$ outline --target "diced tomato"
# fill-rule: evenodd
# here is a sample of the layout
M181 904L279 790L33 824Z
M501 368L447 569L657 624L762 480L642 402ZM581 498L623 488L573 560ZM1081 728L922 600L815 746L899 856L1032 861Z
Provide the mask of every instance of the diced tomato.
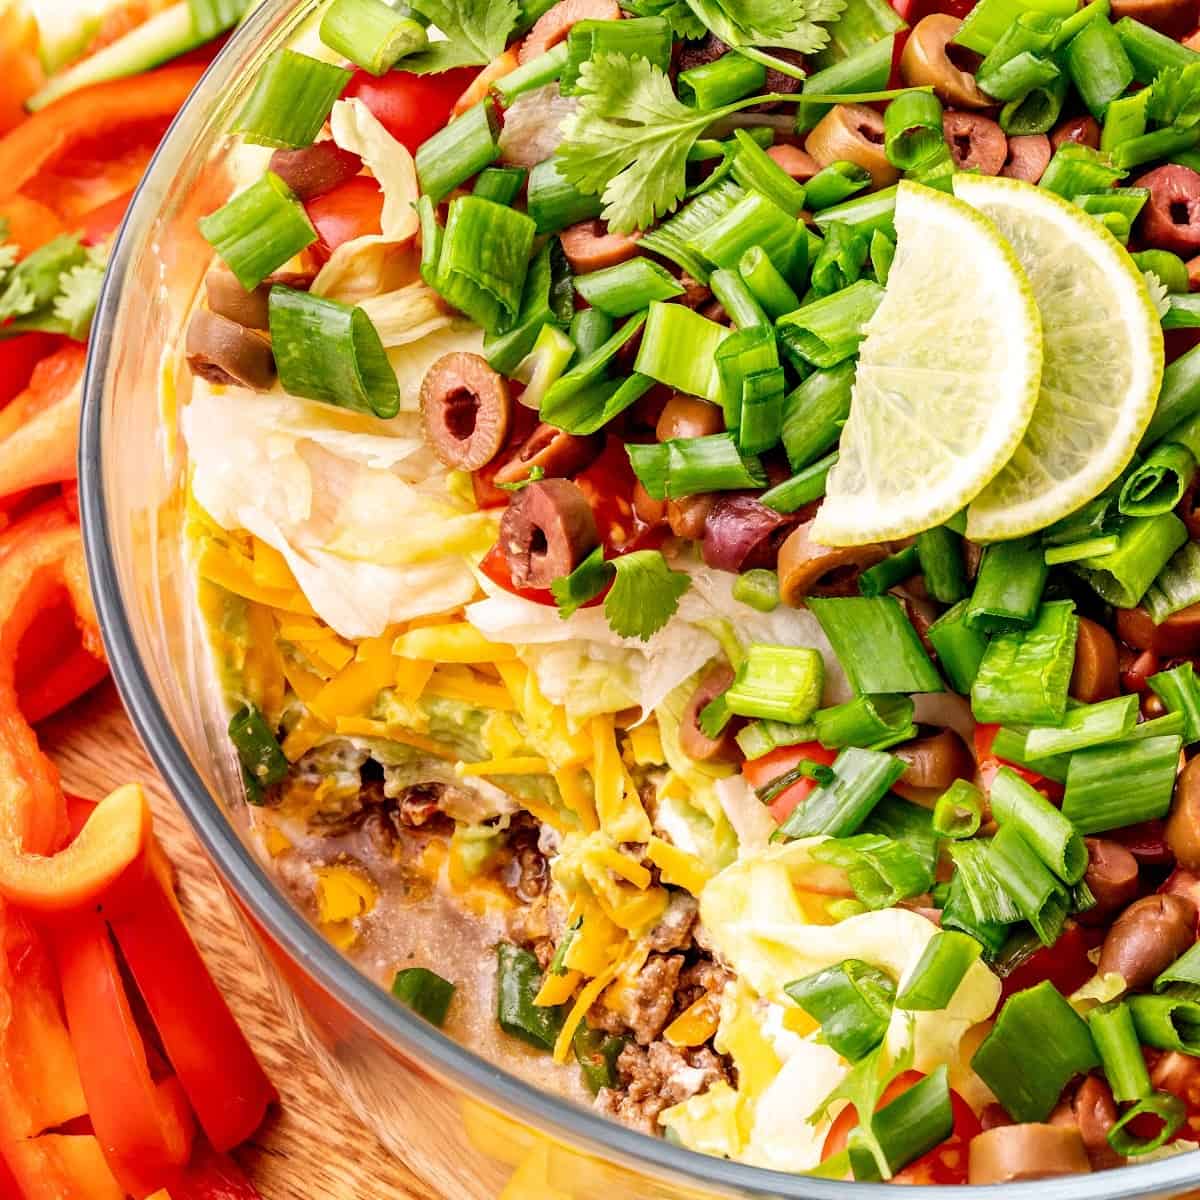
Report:
M755 759L743 763L742 772L749 785L756 789L765 785L791 770L804 760L830 766L837 757L837 752L826 748L816 741L781 748ZM769 807L772 815L778 824L782 824L792 812L817 786L817 780L802 778L784 789L771 803Z
M1194 1140L1200 1137L1200 1059L1177 1052L1162 1053L1146 1050L1152 1085L1155 1089L1169 1092L1183 1101L1187 1113L1185 1121L1174 1139L1183 1138Z
M1001 982L1003 999L1047 980L1064 996L1069 996L1094 976L1095 969L1087 955L1090 949L1089 940L1083 929L1075 921L1069 921L1053 947L1041 947Z
M1000 726L996 724L979 724L975 727L973 740L979 781L985 793L990 793L992 782L1001 767L1008 767L1030 785L1052 800L1060 800L1063 794L1062 785L1032 770L999 758L992 753L992 746Z
M601 539L608 557L659 546L665 535L661 529L649 525L637 515L632 500L636 480L622 438L609 434L602 454L574 479L591 505Z
M507 562L499 545L492 547L480 562L479 569L491 580L506 591L532 601L550 606L555 606L554 598L549 589L538 589L519 587L513 583Z
M365 176L355 176L322 195L310 200L305 206L309 217L318 233L319 239L314 249L325 260L341 245L360 237L380 234L383 203L383 193L376 181Z
M37 364L65 343L66 339L57 335L35 332L19 335L0 342L0 404L5 404L27 388Z
M378 78L363 70L356 71L343 93L347 98L359 98L387 130L414 154L423 142L447 124L455 101L470 84L479 70L473 67L462 67L440 73L422 76L395 70Z
M513 402L509 434L501 449L491 461L471 474L476 504L481 508L506 508L512 493L496 486L493 482L498 471L513 459L538 424L538 413L522 404ZM524 386L514 382L510 384L510 393L515 401Z
M894 1178L895 1182L913 1185L922 1184L954 1185L966 1183L969 1143L981 1130L980 1122L968 1103L951 1088L950 1097L954 1121L952 1136L899 1171ZM845 1149L850 1133L861 1123L854 1106L847 1105L839 1114L830 1129L823 1146L821 1158L825 1161ZM886 1088L875 1111L882 1109L925 1077L921 1071L911 1070L899 1074Z

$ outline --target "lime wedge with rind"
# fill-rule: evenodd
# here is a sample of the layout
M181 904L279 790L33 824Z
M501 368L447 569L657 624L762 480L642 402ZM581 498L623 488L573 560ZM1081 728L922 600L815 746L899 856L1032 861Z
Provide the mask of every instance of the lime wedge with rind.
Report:
M867 325L856 374L850 413L841 436L838 461L828 475L826 498L815 520L812 539L828 545L856 545L905 537L942 523L964 508L1004 466L1020 443L1034 411L1042 362L1041 323L1033 292L1011 248L990 220L952 195L905 181L898 186L895 216L897 249L884 299Z
M955 194L990 218L1012 246L1030 282L1042 316L1044 358L1038 404L1023 440L1010 461L968 507L967 536L979 542L1013 538L1037 531L1070 514L1105 489L1128 464L1152 416L1161 383L1164 361L1161 325L1145 279L1124 248L1099 221L1055 194L1017 180L963 174L954 177Z

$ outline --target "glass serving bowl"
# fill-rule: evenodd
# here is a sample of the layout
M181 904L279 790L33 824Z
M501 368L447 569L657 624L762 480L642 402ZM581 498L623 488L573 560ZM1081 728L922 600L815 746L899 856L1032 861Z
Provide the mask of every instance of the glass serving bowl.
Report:
M227 134L266 55L287 44L320 5L320 0L267 0L224 49L178 117L145 177L114 251L95 325L83 407L80 472L84 531L96 600L114 676L138 730L209 854L247 924L276 985L283 1018L301 1030L307 1048L380 1141L441 1193L466 1200L582 1200L586 1198L803 1197L813 1200L885 1200L885 1186L810 1179L721 1161L629 1130L592 1112L521 1082L396 1004L337 951L276 884L248 843L236 815L242 793L192 596L182 543L184 456L175 421L176 400L167 371L211 254L196 230L196 218L222 204L230 188L223 165L233 141ZM1099 1174L966 1191L1065 1200L1177 1195L1200 1182L1200 1153ZM927 1200L944 1197L943 1189L915 1188Z

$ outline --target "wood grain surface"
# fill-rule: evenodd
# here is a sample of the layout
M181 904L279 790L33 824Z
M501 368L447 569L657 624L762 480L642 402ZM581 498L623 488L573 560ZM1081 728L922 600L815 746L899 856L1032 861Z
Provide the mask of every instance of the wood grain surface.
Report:
M444 1194L430 1189L381 1148L371 1133L349 1112L302 1049L294 1031L283 1026L262 968L246 943L242 927L230 901L182 815L143 750L111 684L106 684L59 716L38 727L43 746L59 766L66 789L95 800L122 783L142 782L153 801L157 830L178 870L180 896L192 931L212 972L282 1096L281 1109L237 1155L266 1200L440 1200Z

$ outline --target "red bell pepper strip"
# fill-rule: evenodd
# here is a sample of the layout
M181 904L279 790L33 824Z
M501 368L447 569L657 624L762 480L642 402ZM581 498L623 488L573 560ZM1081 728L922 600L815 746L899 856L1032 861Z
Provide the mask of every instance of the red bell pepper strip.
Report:
M7 229L5 242L18 248L18 257L23 258L43 244L68 231L64 221L55 210L39 200L18 193L12 195L0 194L0 219ZM4 147L4 140L0 140L0 147Z
M3 1148L12 1174L17 1181L15 1200L31 1200L44 1197L66 1200L126 1200L126 1190L117 1181L107 1164L97 1138L89 1134L47 1134Z
M132 201L136 189L132 189L99 206L85 215L82 221L82 236L85 244L92 246L107 242L115 233L121 224Z
M82 379L86 358L86 346L71 341L38 363L32 372L28 387L0 411L0 498L32 488L72 480L77 476L77 451Z
M191 1155L193 1126L182 1090L173 1078L157 1084L152 1079L142 1035L137 1027L105 921L94 913L74 913L52 925L51 936L58 965L66 1015L93 1126L109 1165L124 1188L138 1198L173 1180Z
M100 804L78 839L59 852L66 834L66 808L55 769L38 746L36 736L18 708L15 667L20 641L39 615L64 591L71 597L90 648L101 650L87 582L79 531L60 503L35 511L12 528L0 542L0 897L40 911L60 911L93 902L141 856L150 832L150 810L140 787L120 788Z
M267 1109L278 1097L206 967L177 906L165 858L153 843L143 884L127 896L101 906L149 1012L167 1056L208 1140L220 1152L245 1142L262 1123Z
M0 342L0 405L5 405L29 386L34 369L42 359L46 358L62 345L65 339L58 335L36 332L19 335Z
M0 76L0 136L26 119L25 101L41 87L45 79L38 52L39 34L37 23L30 13L8 6L0 23L0 63L4 64Z

